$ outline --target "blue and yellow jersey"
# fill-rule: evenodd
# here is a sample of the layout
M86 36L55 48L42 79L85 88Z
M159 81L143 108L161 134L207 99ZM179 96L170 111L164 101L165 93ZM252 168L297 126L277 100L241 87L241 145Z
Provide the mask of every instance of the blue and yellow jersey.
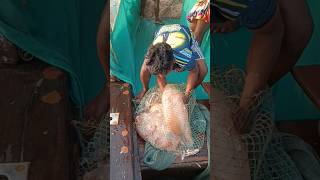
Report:
M198 44L194 39L191 34L188 28L185 26L177 24L173 24L169 25L165 25L160 28L156 33L155 37L153 41L153 45L154 45L161 42L165 42L170 45L173 50L173 54L175 58L175 62L179 67L184 69L185 70L190 70L194 68L196 63L196 60L200 59L204 59L204 57L200 49Z

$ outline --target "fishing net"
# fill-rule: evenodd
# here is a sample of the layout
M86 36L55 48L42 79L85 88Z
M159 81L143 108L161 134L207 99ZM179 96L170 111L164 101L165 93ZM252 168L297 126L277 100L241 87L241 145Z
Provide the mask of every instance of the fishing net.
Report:
M110 126L109 117L105 114L100 121L89 123L85 121L82 122L78 121L74 121L74 124L79 133L79 135L81 146L81 152L79 165L78 176L82 176L89 172L98 168L106 162L109 156L110 152L110 135L109 137Z
M135 112L136 119L135 123L138 134L145 140L158 149L165 150L183 158L198 153L203 145L206 134L207 123L199 108L195 108L196 102L194 95L191 96L185 105L182 98L185 91L185 85L167 85L163 93L157 88L153 88L148 91L136 109L136 114Z
M251 179L256 180L279 180L302 179L300 174L294 163L289 156L283 147L283 142L273 123L272 95L270 88L256 95L256 104L251 109L247 117L250 123L247 133L240 135L236 130L233 124L232 119L233 113L237 111L240 97L244 83L244 73L240 70L230 67L218 68L214 70L213 79L214 94L211 109L214 116L213 127L212 134L213 132L213 162L212 167L213 171L212 175L217 179L234 180L232 179L243 180Z
M159 0L159 17L162 18L166 18L179 19L181 16L183 1L181 0ZM142 8L142 14L144 18L149 19L154 19L155 17L156 11L155 9L157 1L155 0L142 0L142 5L141 10Z

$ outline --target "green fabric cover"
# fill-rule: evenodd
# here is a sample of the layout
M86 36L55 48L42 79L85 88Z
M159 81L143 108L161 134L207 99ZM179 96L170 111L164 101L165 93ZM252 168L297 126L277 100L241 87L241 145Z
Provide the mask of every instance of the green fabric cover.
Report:
M137 94L141 89L140 77L139 77L141 65L148 47L151 44L154 37L154 33L160 28L160 25L156 25L152 21L143 19L140 15L140 0L131 0L127 1L121 1L117 17L116 16L115 25L113 31L111 34L111 40L112 52L110 52L110 70L111 74L132 85L134 93ZM189 26L186 17L186 16L193 6L196 0L192 0L188 1L184 1L181 19L164 19L165 24L171 24L176 23ZM210 34L208 30L203 39L201 46L206 61L210 71ZM186 82L187 72L179 73L173 72L168 75L168 82L173 83L177 83ZM208 96L204 91L202 87L198 87L196 93L198 98L207 100ZM155 86L155 80L153 76L150 83L150 87ZM210 73L208 73L204 81L209 83L210 79Z
M276 121L288 120L292 121L296 120L319 119L320 117L320 112L310 100L293 78L292 74L288 74L276 84L273 89L275 105ZM251 36L248 31L244 29L240 29L239 31L227 34L214 34L213 56L215 65L227 65L234 64L239 67L244 68ZM320 6L320 1L316 0L307 0L312 14L315 28L313 36L308 46L305 50L297 65L320 64L319 43L320 45L320 11L317 10Z
M57 0L53 1L31 0L0 0L0 33L19 47L29 52L38 58L50 64L63 69L70 75L71 89L71 96L77 106L81 107L84 105L100 92L105 83L105 76L101 65L97 56L96 39L96 34L100 18L104 5L104 0L93 1L77 0Z

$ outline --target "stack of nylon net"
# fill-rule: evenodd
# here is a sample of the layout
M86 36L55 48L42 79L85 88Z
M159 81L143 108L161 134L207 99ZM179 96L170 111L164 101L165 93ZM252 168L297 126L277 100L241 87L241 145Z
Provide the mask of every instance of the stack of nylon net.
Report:
M172 153L183 158L197 153L203 145L206 135L206 127L207 123L205 119L198 108L195 108L196 102L195 97L190 97L187 104L183 103L183 98L185 90L185 85L167 85L163 93L157 88L150 89L145 95L136 110L136 128L139 135L157 149L164 150Z
M79 134L80 141L81 145L81 152L79 166L78 174L81 176L97 168L105 163L109 157L110 151L110 134L109 136L110 128L110 124L109 119L107 113L100 121L92 123L87 123L85 120L84 122L74 121L74 124Z
M246 134L239 134L234 127L232 120L233 113L237 111L238 105L244 82L244 73L240 70L232 68L217 68L212 75L213 77L214 96L211 106L213 117L212 142L213 146L212 165L212 175L214 179L235 180L247 180L251 179L256 180L278 180L301 179L301 175L283 147L282 140L273 123L272 95L270 89L260 93L256 96L257 103L250 111L248 118L250 123L249 128Z

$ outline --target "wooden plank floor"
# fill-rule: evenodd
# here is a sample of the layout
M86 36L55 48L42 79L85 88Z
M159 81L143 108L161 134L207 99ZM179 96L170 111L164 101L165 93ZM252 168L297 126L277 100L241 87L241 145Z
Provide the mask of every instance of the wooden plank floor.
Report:
M69 94L68 77L64 72L39 61L34 61L26 63L21 63L17 65L9 67L4 66L0 67L0 82L1 86L0 91L1 96L0 101L0 163L11 162L19 162L23 161L30 162L29 173L28 179L64 180L75 179L74 175L73 152L75 145L71 140L73 129L71 122L72 118L71 107L71 103L69 99Z
M137 140L136 133L133 127L133 115L131 87L128 84L120 82L110 82L110 109L111 113L120 113L119 121L118 125L112 125L110 128L110 158L111 156L110 165L110 178L120 180L137 180L141 179L139 160L137 149Z

